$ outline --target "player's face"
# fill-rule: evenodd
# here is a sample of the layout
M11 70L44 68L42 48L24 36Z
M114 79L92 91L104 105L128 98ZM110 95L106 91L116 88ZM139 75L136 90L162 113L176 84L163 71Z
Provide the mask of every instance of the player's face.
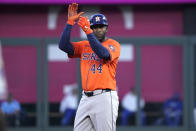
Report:
M107 26L103 25L95 25L91 27L93 28L92 29L97 39L101 42L103 42L105 40L105 36L107 31Z

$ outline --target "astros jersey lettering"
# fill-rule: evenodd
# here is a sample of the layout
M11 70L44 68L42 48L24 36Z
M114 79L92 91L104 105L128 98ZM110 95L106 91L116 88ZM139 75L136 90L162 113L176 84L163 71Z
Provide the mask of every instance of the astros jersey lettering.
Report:
M88 41L72 42L72 44L74 48L74 55L68 57L75 58L80 58L81 60L81 71L82 83L82 87L84 91L93 91L99 89L104 89L108 88L114 90L116 90L116 82L115 78L116 70L118 59L120 55L120 44L116 41L112 39L107 39L106 41L102 42L102 45L106 48L107 48L110 54L111 59L107 61L100 59L92 49Z

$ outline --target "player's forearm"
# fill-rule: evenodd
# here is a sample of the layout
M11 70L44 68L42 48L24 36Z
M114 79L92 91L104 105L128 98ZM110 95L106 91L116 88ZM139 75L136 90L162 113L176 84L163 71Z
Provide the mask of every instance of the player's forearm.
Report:
M59 48L63 51L69 54L69 55L73 55L74 54L74 50L73 46L70 42L70 35L72 27L72 25L66 24L66 27L65 27L63 32L59 41Z
M98 56L100 58L105 60L109 60L110 58L110 54L108 50L103 46L102 45L97 39L93 33L89 34L88 33L87 37L89 41L90 45L93 50Z

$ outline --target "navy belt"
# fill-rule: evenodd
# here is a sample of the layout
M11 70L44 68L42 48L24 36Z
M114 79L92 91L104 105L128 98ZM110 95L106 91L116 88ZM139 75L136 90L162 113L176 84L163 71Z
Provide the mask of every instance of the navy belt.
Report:
M98 90L87 92L84 91L84 94L89 97L93 96L98 95L105 92L110 92L112 90L110 89L100 89L102 90Z

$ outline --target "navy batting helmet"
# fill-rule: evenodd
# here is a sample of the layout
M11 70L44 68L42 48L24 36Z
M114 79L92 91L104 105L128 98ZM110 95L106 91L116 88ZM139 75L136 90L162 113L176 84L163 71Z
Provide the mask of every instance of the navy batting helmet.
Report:
M90 26L97 25L103 25L108 26L108 22L106 18L103 14L95 14L91 16L90 21Z

